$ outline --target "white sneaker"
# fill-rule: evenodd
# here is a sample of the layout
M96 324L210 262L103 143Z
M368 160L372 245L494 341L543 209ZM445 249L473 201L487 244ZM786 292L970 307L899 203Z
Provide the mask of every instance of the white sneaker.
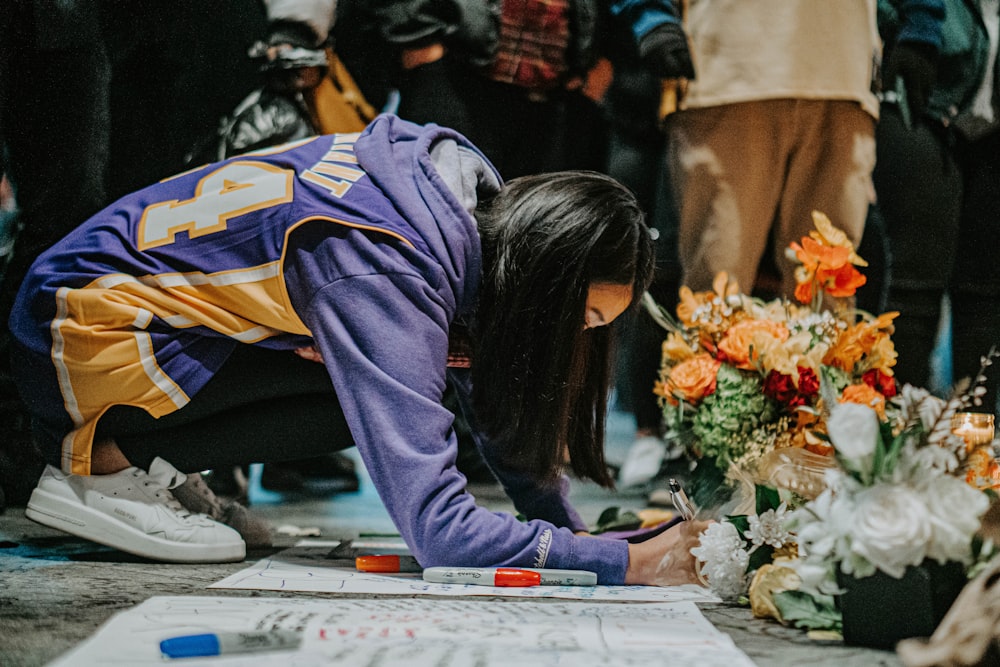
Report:
M26 517L44 525L133 554L163 562L225 562L240 561L245 558L245 543L236 531L202 514L192 514L180 504L161 481L135 466L114 474L89 476L66 474L52 466L47 466L31 496L25 511Z

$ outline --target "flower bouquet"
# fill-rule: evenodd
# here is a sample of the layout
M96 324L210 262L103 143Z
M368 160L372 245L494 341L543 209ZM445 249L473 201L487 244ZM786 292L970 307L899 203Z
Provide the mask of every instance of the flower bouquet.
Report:
M969 574L995 554L994 545L979 538L981 520L990 505L990 496L974 483L978 477L968 474L976 464L966 441L952 432L952 415L969 404L967 393L945 401L906 384L882 416L868 406L845 404L834 406L826 423L837 466L827 474L827 488L818 497L791 513L786 526L799 542L799 559L788 564L801 579L797 590L819 606L833 596L842 615L841 628L845 642L891 649L900 638L930 635L966 583Z
M797 261L795 303L782 299L765 302L740 293L738 286L723 273L717 276L711 291L696 293L683 287L675 318L651 302L647 304L668 334L663 344L660 376L654 390L660 399L669 438L681 441L696 466L692 481L693 495L704 505L707 491L722 484L732 491L740 480L779 487L805 498L814 497L823 489L823 470L832 464L832 448L822 435L825 430L821 382L835 389L836 400L873 405L879 410L897 391L892 369L897 357L890 337L896 312L875 316L853 308L852 297L866 279L856 267L865 265L844 233L833 226L824 214L813 212L815 231L787 251Z
M709 292L697 294L682 288L676 319L658 312L669 333L663 345L662 370L657 390L671 437L682 438L694 463L692 486L710 477L755 493L706 531L693 550L707 584L725 600L749 600L754 614L813 630L841 631L846 642L889 648L899 638L931 633L969 576L997 552L978 532L998 477L994 458L954 433L953 416L977 403L983 374L959 384L948 401L909 385L897 387L891 370L897 359L890 335L896 312L876 316L851 308L850 298L864 280L855 267L865 265L844 235L820 213L814 213L815 231L789 250L798 262L796 304L785 300L764 302L746 296L722 274ZM983 369L992 363L993 350L983 360Z
M825 473L826 487L817 497L790 511L773 490L758 485L756 515L727 517L709 527L692 553L702 562L701 570L711 588L726 600L738 600L747 595L755 616L774 619L806 629L840 631L847 643L890 648L901 638L930 635L966 582L997 553L996 545L980 537L981 520L995 493L974 483L982 479L968 472L978 464L966 440L952 432L952 416L972 403L969 392L958 393L947 401L905 384L898 395L886 402L883 415L872 407L848 402L834 404L826 418L824 438L830 443L834 465ZM991 364L992 352L982 363Z

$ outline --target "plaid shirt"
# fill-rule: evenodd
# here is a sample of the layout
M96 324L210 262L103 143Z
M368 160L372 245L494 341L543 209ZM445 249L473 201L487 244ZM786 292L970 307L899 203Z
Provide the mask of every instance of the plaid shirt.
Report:
M503 0L500 32L496 56L489 75L495 81L513 84L534 91L546 91L558 85L567 70L566 54L569 43L569 0Z

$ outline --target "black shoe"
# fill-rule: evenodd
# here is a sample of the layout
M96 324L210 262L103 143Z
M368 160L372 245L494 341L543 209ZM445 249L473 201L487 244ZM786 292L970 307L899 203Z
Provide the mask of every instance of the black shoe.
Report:
M204 482L211 491L217 496L245 506L249 504L248 491L249 487L248 476L248 467L234 466L214 469L203 475Z
M301 460L264 463L260 481L261 487L267 490L289 494L299 494L311 496L325 496L337 493L356 492L360 487L360 481L353 461L338 451L327 455Z

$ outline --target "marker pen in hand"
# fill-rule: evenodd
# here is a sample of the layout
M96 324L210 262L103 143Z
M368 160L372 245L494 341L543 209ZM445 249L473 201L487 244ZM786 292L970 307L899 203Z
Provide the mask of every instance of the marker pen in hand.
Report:
M689 521L695 518L695 513L694 509L682 487L676 479L670 478L668 481L671 499L674 505L681 515L684 520Z
M514 568L468 568L446 567L431 567L423 570L423 580L432 583L457 584L466 584L503 587L522 587L537 586L541 584L541 575L536 571Z
M160 642L161 653L169 658L201 657L275 650L293 650L299 647L302 639L300 633L289 630L274 630L270 631L226 632L182 636L166 639Z

